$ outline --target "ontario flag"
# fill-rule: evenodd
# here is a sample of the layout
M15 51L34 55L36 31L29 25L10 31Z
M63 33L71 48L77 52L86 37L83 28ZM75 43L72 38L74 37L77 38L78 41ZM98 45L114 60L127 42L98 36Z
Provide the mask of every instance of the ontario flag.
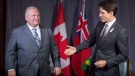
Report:
M66 28L64 17L63 6L62 7L62 2L60 2L60 4L57 17L56 20L56 25L54 29L54 38L58 47L60 55L60 59L61 63L62 72L64 75L65 76L72 76L71 73L71 72L70 57L64 54L64 52L66 48L67 44L68 46L68 41L67 37Z
M89 38L88 23L86 15L85 6L85 2L83 2L82 5L81 11L80 12L78 24L75 37L74 42L74 46L76 46ZM77 76L86 76L86 71L85 73L82 69L82 66L87 58L91 56L91 49L89 48L87 49L86 49L81 52L77 54L72 55L72 59L71 63L73 70L76 75Z

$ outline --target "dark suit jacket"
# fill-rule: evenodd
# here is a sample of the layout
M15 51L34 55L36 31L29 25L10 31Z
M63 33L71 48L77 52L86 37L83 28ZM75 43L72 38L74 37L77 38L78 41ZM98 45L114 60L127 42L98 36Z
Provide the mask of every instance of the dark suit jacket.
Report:
M6 54L6 68L7 70L11 69L15 69L16 70L18 75L16 76L37 76L38 73L41 76L51 76L51 71L50 66L49 55L52 54L52 58L54 63L54 67L60 67L60 63L59 54L57 47L53 38L53 35L51 29L44 29L41 27L40 26L41 38L41 42L40 47L37 45L29 28L27 25L23 25L23 26L16 28L13 30L7 47Z
M126 29L121 26L118 22L116 22L113 24L105 37L102 42L100 42L99 37L102 30L105 24L106 23L100 22L99 21L95 29L92 34L91 34L89 39L76 47L77 51L78 52L79 52L84 49L92 46L96 43L96 47L95 50L94 55L93 55L91 64L88 70L88 74L86 75L91 76L119 76L118 73L119 75L118 68L119 70L118 65L118 64L123 61L128 57L128 41ZM105 67L101 69L99 69L94 66L94 62L98 61L99 60L106 60L107 63Z

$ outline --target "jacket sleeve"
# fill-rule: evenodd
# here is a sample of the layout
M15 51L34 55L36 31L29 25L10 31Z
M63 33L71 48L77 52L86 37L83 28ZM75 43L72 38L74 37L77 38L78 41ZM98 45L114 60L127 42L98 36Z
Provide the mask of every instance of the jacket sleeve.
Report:
M16 37L15 30L13 30L10 38L8 44L5 55L5 64L6 70L12 69L16 69L15 68L16 63L15 65L16 58L16 52L17 54L16 46L17 48L16 43Z
M51 29L48 29L48 32L50 36L51 42L51 47L52 53L51 54L52 60L54 67L60 67L60 58L59 51L53 36L52 31Z
M77 46L76 45L77 52L75 53L77 53L83 50L92 46L96 43L97 35L97 30L100 26L101 22L98 22L98 23L94 30L88 39L89 40L86 40Z

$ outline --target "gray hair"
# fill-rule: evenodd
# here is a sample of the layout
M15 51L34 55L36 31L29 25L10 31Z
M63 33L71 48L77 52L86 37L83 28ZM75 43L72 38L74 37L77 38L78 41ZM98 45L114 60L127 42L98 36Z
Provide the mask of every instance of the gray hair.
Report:
M29 12L29 10L34 9L40 11L34 6L30 6L26 8L25 12L25 16L28 16Z

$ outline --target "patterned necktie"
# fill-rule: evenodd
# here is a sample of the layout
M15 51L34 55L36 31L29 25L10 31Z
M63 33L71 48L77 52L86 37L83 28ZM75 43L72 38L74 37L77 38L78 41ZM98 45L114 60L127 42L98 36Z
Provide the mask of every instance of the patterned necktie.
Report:
M32 29L33 31L33 36L38 46L40 45L40 41L41 41L36 31L38 29L34 28Z
M107 28L108 26L109 25L105 24L102 34L100 37L100 43L106 35L107 33Z

